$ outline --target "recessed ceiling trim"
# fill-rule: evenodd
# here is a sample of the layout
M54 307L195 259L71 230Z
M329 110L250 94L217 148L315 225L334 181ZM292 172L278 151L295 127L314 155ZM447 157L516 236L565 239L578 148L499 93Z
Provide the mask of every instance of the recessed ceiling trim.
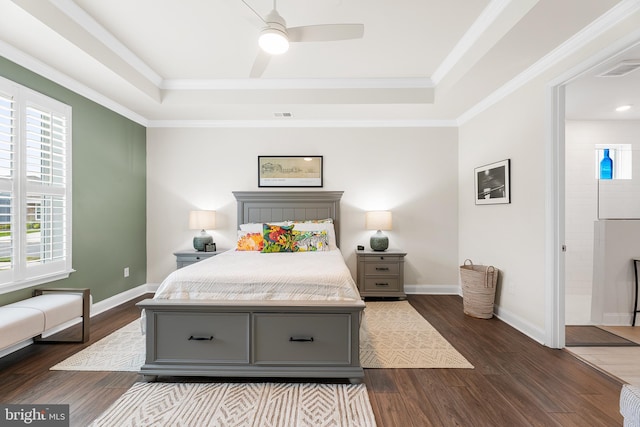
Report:
M439 83L444 77L461 59L500 15L504 10L513 0L492 0L458 42L454 48L440 65L434 72L431 78L435 84Z
M285 121L273 119L271 120L153 120L149 121L149 128L423 128L446 127L458 127L456 120L342 120L299 120Z
M162 77L149 66L140 58L130 50L92 17L75 3L71 0L48 0L53 4L63 13L94 37L102 43L109 49L129 64L139 73L159 87L162 81Z
M617 24L640 10L640 2L636 0L624 0L604 14L549 53L475 105L466 111L457 118L456 122L461 125L492 106L545 71L574 53ZM637 41L640 36L640 30L636 30L619 42L628 44L632 40Z
M61 72L8 44L0 39L0 56L1 56L57 84L90 100L143 126L147 127L149 123L147 119L118 103Z
M370 79L206 79L168 79L163 81L160 88L164 90L248 90L263 89L268 90L279 89L384 89L429 88L436 87L430 78L385 78L375 79Z

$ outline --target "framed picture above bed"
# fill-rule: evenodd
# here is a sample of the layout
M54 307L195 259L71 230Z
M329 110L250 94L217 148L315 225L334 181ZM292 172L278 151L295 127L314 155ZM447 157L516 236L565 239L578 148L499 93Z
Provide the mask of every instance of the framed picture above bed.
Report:
M258 187L323 187L323 156L258 156Z
M506 204L510 203L510 159L506 159L498 162L475 168L475 205L496 204Z

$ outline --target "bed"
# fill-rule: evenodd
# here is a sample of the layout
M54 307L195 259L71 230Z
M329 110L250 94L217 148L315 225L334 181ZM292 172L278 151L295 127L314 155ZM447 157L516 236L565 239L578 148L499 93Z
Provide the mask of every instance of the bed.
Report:
M261 191L257 192L235 192L238 224L274 224L286 221L309 222L330 219L335 232L331 250L314 253L268 253L230 251L176 271L163 282L154 297L137 304L144 312L143 319L146 331L146 359L140 371L147 380L156 380L158 376L180 376L300 378L333 378L361 382L364 375L359 359L359 346L361 318L364 305L339 249L340 203L342 191ZM249 274L235 274L244 265ZM330 277L319 284L316 276Z

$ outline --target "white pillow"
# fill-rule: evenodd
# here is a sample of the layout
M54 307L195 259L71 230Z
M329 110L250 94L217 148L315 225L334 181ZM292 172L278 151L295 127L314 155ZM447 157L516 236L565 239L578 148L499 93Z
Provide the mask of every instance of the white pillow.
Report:
M333 223L320 223L298 222L293 222L294 229L301 231L319 231L326 230L328 235L329 241L329 246L330 250L337 249L337 244L335 230Z
M240 230L243 231L254 233L262 233L263 231L263 223L246 223L240 225ZM289 225L292 223L289 221L284 221L282 222L267 222L270 224L284 226Z

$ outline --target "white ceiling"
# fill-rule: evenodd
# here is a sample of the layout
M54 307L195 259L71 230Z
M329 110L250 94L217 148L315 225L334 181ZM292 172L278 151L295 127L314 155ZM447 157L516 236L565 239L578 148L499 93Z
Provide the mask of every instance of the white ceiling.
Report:
M542 64L552 65L553 59L597 21L606 23L638 6L636 0L279 0L276 7L289 26L343 23L364 23L363 39L332 42L294 43L286 54L272 58L261 79L247 77L258 52L257 37L262 23L246 4L264 17L274 6L270 0L211 0L0 0L0 54L146 125L159 126L181 123L263 125L271 123L371 123L375 121L451 125L509 82L533 73ZM571 84L568 93L576 94L575 102L568 99L568 118L595 118L595 114L608 113L606 105L624 101L638 106L625 117L640 119L640 98L639 71L630 74L635 90L630 90L623 79L584 78ZM293 118L275 118L273 113L292 112ZM640 51L624 53L640 59Z

